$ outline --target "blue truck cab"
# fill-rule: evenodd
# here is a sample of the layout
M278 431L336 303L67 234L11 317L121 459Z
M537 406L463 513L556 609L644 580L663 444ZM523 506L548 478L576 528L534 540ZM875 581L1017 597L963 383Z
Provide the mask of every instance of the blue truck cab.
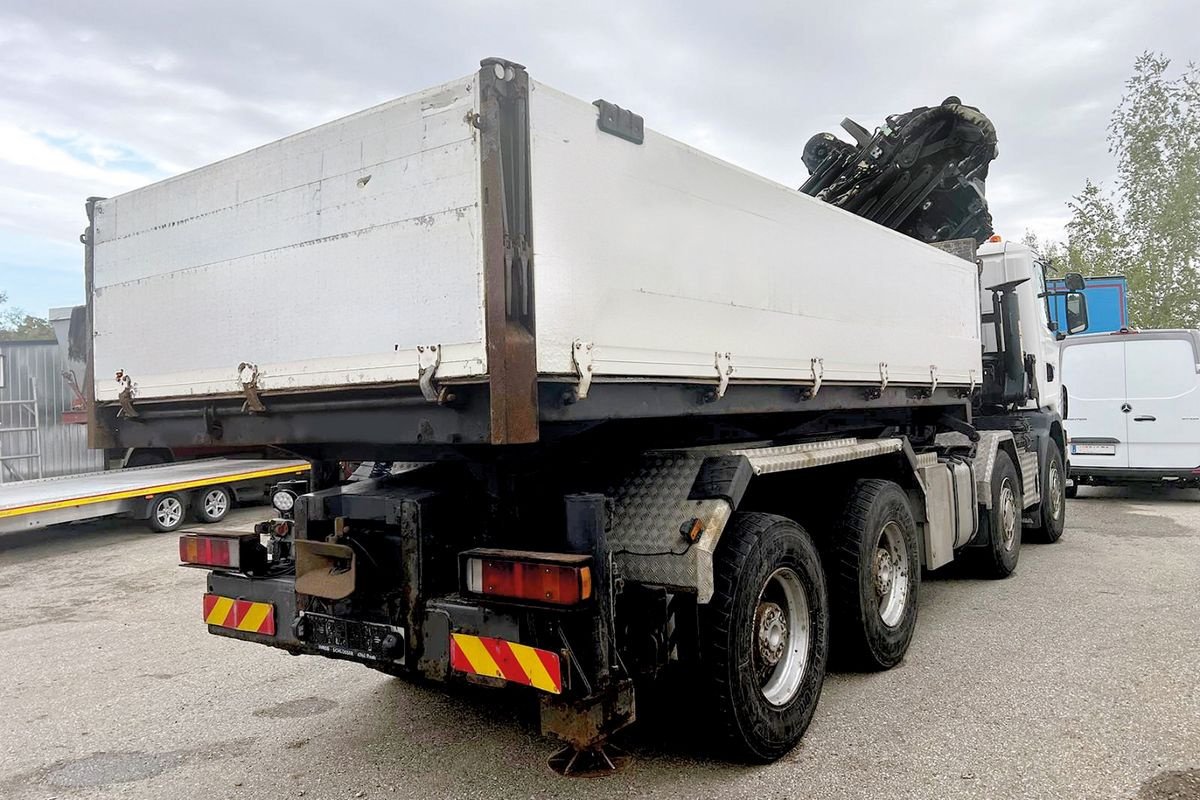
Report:
M1099 276L1086 278L1083 293L1087 299L1088 321L1087 333L1115 332L1129 327L1127 308L1127 282L1125 276ZM1058 330L1067 333L1065 302L1065 294L1047 296L1050 320L1056 324ZM1066 288L1064 279L1047 279L1046 284L1049 292L1064 292Z

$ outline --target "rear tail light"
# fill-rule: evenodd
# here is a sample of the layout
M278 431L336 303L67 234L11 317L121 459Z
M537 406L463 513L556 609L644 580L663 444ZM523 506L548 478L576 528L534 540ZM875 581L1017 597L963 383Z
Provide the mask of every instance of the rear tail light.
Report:
M462 573L465 590L472 594L560 606L577 605L591 598L593 589L590 556L583 555L488 549L477 549L461 553Z
M179 538L179 558L183 565L221 568L248 571L265 564L265 550L260 544L258 534L223 534L209 535L187 534Z

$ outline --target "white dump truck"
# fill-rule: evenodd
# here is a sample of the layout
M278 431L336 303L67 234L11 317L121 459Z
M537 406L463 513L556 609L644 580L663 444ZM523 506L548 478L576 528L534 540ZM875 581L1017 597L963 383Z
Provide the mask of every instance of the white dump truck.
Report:
M488 58L476 72L115 198L89 200L86 263L90 352L89 417L94 447L277 445L313 461L320 488L295 498L291 519L266 523L260 535L193 533L180 538L180 561L211 570L202 610L210 633L434 680L529 686L539 695L542 729L568 742L563 769L606 763L604 739L635 719L639 696L668 674L686 678L731 754L762 762L785 755L806 731L830 663L881 670L901 662L916 630L920 575L965 557L996 578L1014 571L1024 531L1053 541L1062 532L1064 435L1058 412L1057 349L1035 258L1019 245L974 246L992 233L979 187L996 147L990 122L955 99L890 120L854 145L831 138L811 148L814 180L801 193L645 128L642 117L607 101L584 102L531 79L520 64ZM339 486L330 463L388 459L427 463L397 475ZM869 167L908 187L876 198Z

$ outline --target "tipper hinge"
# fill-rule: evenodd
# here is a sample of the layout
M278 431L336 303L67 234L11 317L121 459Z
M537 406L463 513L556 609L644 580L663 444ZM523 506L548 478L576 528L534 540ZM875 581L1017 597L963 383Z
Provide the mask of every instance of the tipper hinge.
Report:
M136 418L140 416L139 412L135 409L132 402L134 394L134 387L131 376L130 376L122 370L118 370L115 377L119 385L122 387L117 399L120 405L119 416L127 418Z
M811 359L811 371L813 384L807 396L808 400L816 396L820 389L823 381L823 358L817 357Z
M574 340L572 348L572 359L579 379L576 389L576 399L582 400L587 398L593 375L593 343Z
M438 403L441 399L438 388L434 382L441 358L441 349L439 345L417 346L418 360L418 380L420 389L425 400Z
M259 372L257 365L247 362L241 362L238 366L238 379L245 397L242 409L242 413L262 413L267 410L260 397L258 384Z
M715 352L715 366L718 376L718 386L716 392L716 397L720 398L724 396L728 388L730 377L733 373L734 369L730 352L718 352Z

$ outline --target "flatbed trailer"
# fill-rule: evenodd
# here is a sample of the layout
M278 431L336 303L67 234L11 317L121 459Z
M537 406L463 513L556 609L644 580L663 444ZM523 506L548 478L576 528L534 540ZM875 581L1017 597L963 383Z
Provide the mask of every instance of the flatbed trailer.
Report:
M234 500L266 499L265 488L277 480L309 474L310 466L306 461L220 458L24 481L0 487L0 534L95 518L122 515L145 520L156 530L167 531L179 528L190 509L204 522L220 522L231 507Z

